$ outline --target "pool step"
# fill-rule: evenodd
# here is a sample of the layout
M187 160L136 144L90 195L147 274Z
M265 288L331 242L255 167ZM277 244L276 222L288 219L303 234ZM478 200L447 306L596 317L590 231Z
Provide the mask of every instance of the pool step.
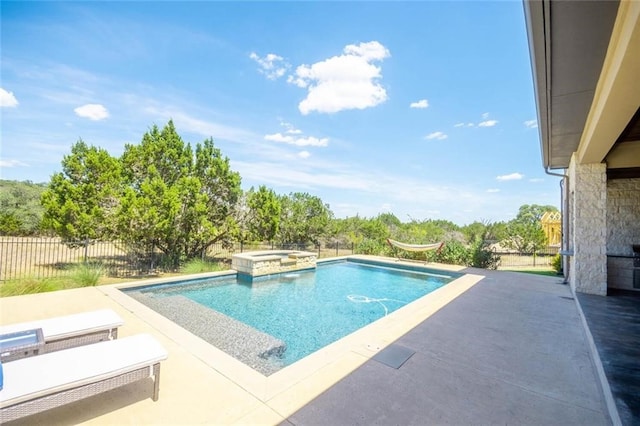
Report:
M182 327L263 374L267 376L281 369L283 364L279 360L286 351L286 343L272 336L214 310L208 308L183 296L175 295L160 297L154 297L142 292L130 292L129 295Z

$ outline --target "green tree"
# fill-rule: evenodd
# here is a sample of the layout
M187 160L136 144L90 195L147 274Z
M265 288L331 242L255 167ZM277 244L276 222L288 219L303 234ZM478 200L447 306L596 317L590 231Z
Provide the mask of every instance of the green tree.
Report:
M421 244L433 243L444 240L447 234L458 230L457 226L451 222L440 220L430 220L418 221L413 218L410 222L403 224L393 236L392 238L403 242Z
M484 222L476 221L472 223L464 226L461 230L468 242L475 241L477 237L482 237L486 232L489 227L488 223Z
M383 213L378 215L377 219L387 226L387 228L390 233L394 233L402 224L400 220L392 213Z
M489 224L486 230L486 239L494 241L500 241L506 237L506 232L507 224L504 222L495 222Z
M516 219L516 220L524 223L528 222L530 223L539 222L546 211L555 212L559 211L556 207L549 205L540 205L532 204L530 205L527 204L520 206Z
M45 184L35 184L29 181L18 181L0 180L0 235L31 235L38 234L41 230L41 226L44 210L41 205L40 199L42 194L46 187Z
M158 249L167 256L170 268L177 268L181 261L201 255L212 244L219 242L230 245L232 237L238 232L235 214L237 202L241 194L239 174L231 170L228 158L223 157L210 138L196 145L195 155L190 145L185 143L175 130L174 123L170 121L161 131L156 125L144 135L139 145L126 145L122 158L123 174L126 186L117 215L118 236L132 249L142 251Z
M253 187L246 193L246 201L247 213L245 226L249 234L251 239L266 241L270 241L274 239L279 229L280 217L282 208L280 200L273 190L269 189L265 186L261 185L256 192Z
M558 211L555 207L551 206L529 205L522 205L515 219L507 223L505 231L506 237L500 243L508 248L514 249L520 252L529 253L535 253L546 246L548 242L540 221L543 214L547 211Z
M389 228L385 221L390 219L390 216L384 215L380 215L375 218L362 218L358 216L333 220L332 225L333 242L338 242L343 245L346 244L353 245L355 252L362 254L384 254L386 247L386 239L390 234Z
M53 231L65 240L71 241L108 238L112 232L112 222L113 214L118 205L118 194L121 180L120 167L118 160L110 155L106 150L89 145L80 140L71 147L71 154L65 156L62 161L62 171L53 175L47 189L43 192L41 200L44 209L43 227Z
M22 226L22 222L16 217L15 213L0 212L0 235L16 236L21 234Z
M297 192L279 197L282 208L281 212L280 227L278 235L279 242L283 244L298 243L306 243L311 242L318 245L320 239L327 232L329 223L333 215L328 205L323 203L319 197L310 195L306 193Z
M461 230L467 241L471 243L480 237L485 241L494 242L499 241L506 238L506 224L503 222L476 221L468 225L463 226Z
M488 237L489 228L484 233L476 236L471 240L469 249L470 253L469 258L469 266L487 269L497 269L500 263L500 256L495 253L494 249L491 248Z

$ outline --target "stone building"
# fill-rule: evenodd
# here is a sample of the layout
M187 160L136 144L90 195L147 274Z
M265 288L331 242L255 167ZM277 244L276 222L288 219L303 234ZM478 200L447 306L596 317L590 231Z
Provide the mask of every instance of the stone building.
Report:
M634 247L640 251L640 1L591 1L525 0L524 5L535 89L543 166L548 173L562 178L562 248L565 276L574 291L606 296L608 287L640 291L640 259L634 259Z

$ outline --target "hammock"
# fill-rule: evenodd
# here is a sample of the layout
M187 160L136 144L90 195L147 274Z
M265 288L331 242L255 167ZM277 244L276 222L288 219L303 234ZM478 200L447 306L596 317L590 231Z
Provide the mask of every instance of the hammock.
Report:
M387 241L392 247L396 247L403 250L415 252L426 251L436 249L440 250L443 246L445 242L441 242L430 244L421 245L417 244L410 244L397 241L393 240L389 238Z

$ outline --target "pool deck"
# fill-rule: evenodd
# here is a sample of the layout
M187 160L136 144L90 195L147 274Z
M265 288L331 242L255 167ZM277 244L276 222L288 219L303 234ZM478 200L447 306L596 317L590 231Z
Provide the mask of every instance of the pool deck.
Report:
M429 298L424 298L347 338L271 376L264 377L109 285L0 299L0 323L7 324L111 307L125 320L119 337L145 332L154 335L170 354L162 364L159 401L151 401L151 380L142 381L11 423L6 425L109 424L202 424L254 425L486 424L603 425L612 424L594 357L577 302L562 279L512 272L465 269L468 274Z

